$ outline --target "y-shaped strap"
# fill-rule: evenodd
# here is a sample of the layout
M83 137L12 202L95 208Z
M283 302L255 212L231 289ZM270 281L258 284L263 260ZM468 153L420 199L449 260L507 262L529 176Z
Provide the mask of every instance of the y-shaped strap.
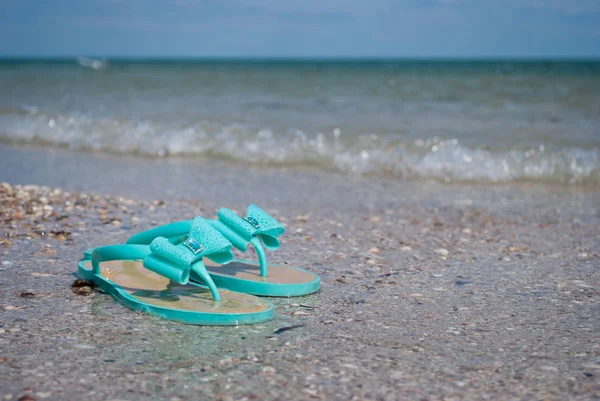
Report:
M92 254L92 265L94 273L99 274L99 261L123 259L143 259L144 267L173 281L183 284L187 284L192 270L198 274L209 288L215 301L220 301L221 298L217 288L202 262L202 257L207 257L218 263L229 263L233 258L231 251L231 243L201 217L196 217L192 222L186 240L176 245L172 243L165 237L154 238L149 246L137 245L120 245L96 248Z
M284 233L285 229L278 221L266 212L254 205L249 205L245 219L239 216L228 208L222 208L218 213L219 220L210 221L211 225L218 231L239 250L246 252L249 242L255 248L259 259L260 269L260 275L264 277L268 276L268 266L266 254L263 246L270 250L277 250L280 245L279 236ZM126 244L150 244L156 237L165 237L173 244L178 244L185 240L191 228L192 220L186 220L154 228L144 232L133 235Z
M265 252L261 243L268 249L275 250L279 248L280 244L278 237L284 233L285 229L277 220L261 209L254 205L249 205L245 219L239 216L229 209L225 208L220 209L218 213L219 220L212 221L212 225L234 245L239 250L246 252L248 243L252 244L256 250L259 258L260 268L260 275L264 277L268 276L268 265Z

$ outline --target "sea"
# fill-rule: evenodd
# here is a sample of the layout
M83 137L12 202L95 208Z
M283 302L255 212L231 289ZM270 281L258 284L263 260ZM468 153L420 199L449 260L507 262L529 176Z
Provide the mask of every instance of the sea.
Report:
M240 164L294 167L307 166L343 174L393 177L400 180L431 180L449 183L492 183L525 182L587 186L600 184L600 60L215 60L207 59L161 60L94 59L81 57L69 59L0 59L0 143L66 148L75 151L103 152L152 158L218 159Z

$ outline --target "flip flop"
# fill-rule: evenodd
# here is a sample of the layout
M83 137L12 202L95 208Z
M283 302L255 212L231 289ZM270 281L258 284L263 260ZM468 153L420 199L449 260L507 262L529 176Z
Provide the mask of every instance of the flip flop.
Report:
M205 325L237 325L263 322L273 317L273 306L265 300L248 294L224 289L218 289L205 268L202 258L205 257L217 263L226 263L232 260L231 243L201 217L196 217L190 224L189 235L185 241L176 246L163 237L156 237L149 245L115 245L96 248L91 252L90 259L78 263L78 275L93 282L120 302L131 309L162 318L190 324ZM191 274L205 285L188 282Z
M238 259L227 264L216 261L206 263L206 267L212 279L217 286L254 295L278 297L287 297L307 295L318 291L320 287L320 279L318 275L300 268L268 263L264 247L270 250L277 250L281 244L278 238L286 229L274 218L264 211L254 205L249 205L245 219L225 207L218 211L218 220L211 221L211 225L238 249L245 252L250 244L254 247L258 255L259 261ZM186 220L159 227L134 235L126 242L130 244L147 244L159 236L168 238L170 242L176 244L187 239L192 221ZM197 279L192 272L192 280Z

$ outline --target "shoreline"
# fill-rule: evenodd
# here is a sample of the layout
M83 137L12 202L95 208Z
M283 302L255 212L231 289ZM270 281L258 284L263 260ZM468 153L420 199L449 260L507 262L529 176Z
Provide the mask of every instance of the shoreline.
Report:
M315 171L233 166L224 162L149 160L53 150L0 146L0 183L0 199L3 237L11 242L0 244L0 393L6 400L27 396L37 399L145 399L302 399L444 399L448 400L509 399L588 400L600 396L600 335L600 215L598 191L512 185L500 186L467 186L343 176ZM274 300L277 318L264 324L238 327L209 327L187 326L134 313L99 291L83 297L71 291L76 262L88 247L122 242L134 232L196 215L212 217L222 205L242 212L253 202L276 216L286 227L280 251L269 254L269 259L301 266L322 276L322 291L314 296ZM281 328L302 325L290 331Z
M518 181L510 182L469 182L461 181L445 183L430 179L400 179L396 177L365 175L350 175L336 171L324 171L316 167L300 165L284 166L247 165L226 160L215 160L204 158L171 157L167 158L131 155L121 155L27 145L12 145L0 144L0 180L16 184L36 184L71 188L77 190L89 190L96 189L104 193L128 193L143 196L149 195L188 198L184 191L188 189L187 180L192 187L200 185L215 186L221 174L239 185L245 174L265 180L276 180L276 185L282 185L286 180L297 179L306 185L308 179L317 182L326 181L347 187L376 185L383 188L392 187L396 190L404 188L443 193L462 192L510 191L515 190L554 194L600 193L600 185L564 184L559 183ZM173 178L168 184L176 189L165 192L154 182L140 182L143 174L134 172L136 168L148 173L150 177L159 174ZM105 175L125 176L117 181L108 181L97 175L101 172ZM244 191L253 190L248 186L244 186ZM199 193L195 189L192 194Z
M555 177L526 177L521 175L512 178L500 177L490 178L489 176L476 178L466 176L450 177L460 172L459 166L451 164L446 176L441 175L441 170L424 174L423 167L414 171L405 170L408 166L401 167L401 172L390 171L391 165L379 166L377 171L371 171L351 172L348 166L330 165L334 161L325 159L318 161L317 165L306 160L293 163L283 163L271 161L264 163L247 160L235 153L227 152L219 156L209 154L193 154L155 155L144 153L127 152L121 153L105 149L96 151L85 148L72 148L64 144L54 144L43 140L39 143L22 142L18 140L0 141L0 154L6 157L6 153L13 151L19 153L37 153L45 157L52 154L60 155L69 160L83 159L85 155L94 160L112 159L143 163L187 164L191 166L216 165L226 169L237 169L241 171L247 168L269 171L296 171L338 175L352 179L370 179L409 183L440 184L446 186L524 186L559 187L596 191L600 191L600 182L597 178L598 169L593 167L586 177L564 176L559 179ZM593 149L579 149L583 152L597 152ZM563 175L570 173L563 171ZM527 168L535 168L535 165Z

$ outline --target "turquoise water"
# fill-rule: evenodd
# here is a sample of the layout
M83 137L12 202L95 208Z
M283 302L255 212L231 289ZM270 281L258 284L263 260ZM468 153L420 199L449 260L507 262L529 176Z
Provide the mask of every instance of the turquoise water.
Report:
M309 165L350 174L392 175L401 179L431 179L449 182L503 182L517 180L588 184L600 183L600 61L517 62L513 61L268 61L212 60L207 61L74 60L5 60L0 63L0 141L66 147L73 149L165 157L224 158L243 163L273 165Z

